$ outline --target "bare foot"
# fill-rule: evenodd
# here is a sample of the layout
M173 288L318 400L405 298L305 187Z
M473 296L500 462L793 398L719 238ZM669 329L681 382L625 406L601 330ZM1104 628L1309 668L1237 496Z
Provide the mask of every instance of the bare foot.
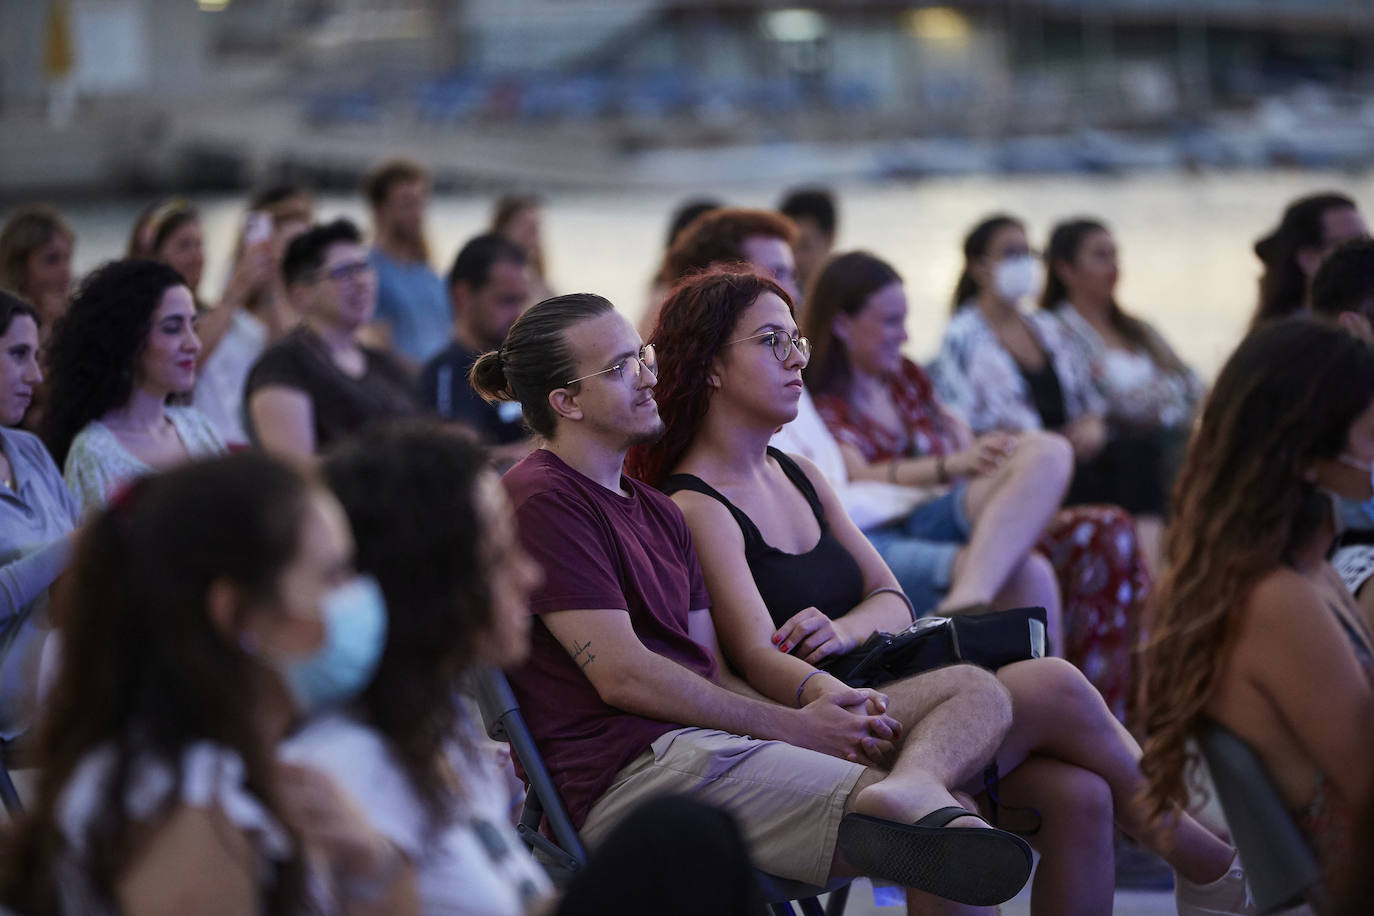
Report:
M932 781L921 783L911 780L900 780L890 777L860 790L854 801L854 808L856 812L903 823L910 824L938 809L950 806L967 807L946 789ZM952 820L947 826L986 828L990 826L975 814Z

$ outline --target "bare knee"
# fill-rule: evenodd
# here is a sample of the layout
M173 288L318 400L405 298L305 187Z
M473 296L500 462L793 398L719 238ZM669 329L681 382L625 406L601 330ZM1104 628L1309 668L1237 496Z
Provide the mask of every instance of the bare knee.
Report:
M1069 831L1077 835L1109 831L1114 818L1114 802L1110 787L1100 775L1078 766L1034 757L1023 766L1026 770L1025 777L1034 784L1029 793L1038 804L1033 806L1041 812L1046 832L1057 833Z
M1061 492L1066 491L1074 470L1074 453L1068 440L1058 434L1042 431L1027 431L1019 435L1013 461L1016 467L1035 479L1043 488L1058 487Z
M937 688L946 699L955 700L966 705L972 715L976 715L980 722L1004 728L1009 727L1012 719L1012 701L1010 692L993 673L973 665L960 664L939 669L921 677L939 678Z
M1062 658L1041 658L1006 666L999 671L999 676L1010 693L1016 717L1043 715L1061 724L1076 728L1086 728L1112 718L1101 695L1081 671Z

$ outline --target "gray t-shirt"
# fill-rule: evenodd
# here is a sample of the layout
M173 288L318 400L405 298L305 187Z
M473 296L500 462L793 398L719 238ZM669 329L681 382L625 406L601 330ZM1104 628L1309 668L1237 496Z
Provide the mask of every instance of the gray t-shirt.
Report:
M0 486L0 737L9 738L21 733L31 718L38 656L48 628L46 608L48 589L64 569L70 556L69 535L78 522L77 506L47 450L36 436L16 429L0 428L0 445L13 470L14 490Z

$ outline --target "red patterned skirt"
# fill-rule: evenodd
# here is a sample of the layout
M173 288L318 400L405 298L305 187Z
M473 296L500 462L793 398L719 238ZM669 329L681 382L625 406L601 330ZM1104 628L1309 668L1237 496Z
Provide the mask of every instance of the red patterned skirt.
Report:
M1132 652L1139 634L1141 613L1150 588L1150 578L1141 554L1132 517L1119 507L1103 505L1087 505L1059 510L1037 546L1054 567L1062 595L1065 644L1061 652L1100 691L1114 715L1124 724L1131 695Z

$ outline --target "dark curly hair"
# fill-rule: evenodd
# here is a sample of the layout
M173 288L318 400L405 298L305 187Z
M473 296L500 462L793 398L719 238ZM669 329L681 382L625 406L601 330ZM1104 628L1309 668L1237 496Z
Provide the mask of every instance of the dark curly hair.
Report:
M357 568L376 577L389 609L388 639L379 667L356 704L366 721L384 735L428 812L430 830L438 830L452 811L456 788L443 750L459 731L460 708L455 701L461 675L473 664L477 638L491 627L491 599L483 546L489 520L482 517L477 495L478 482L491 471L485 453L475 439L451 426L430 421L404 421L378 426L346 442L323 461L323 475L343 505L355 538Z
M167 289L186 284L181 275L167 265L149 260L122 260L109 262L86 275L66 314L54 326L47 353L49 396L42 435L58 467L62 466L73 439L85 425L128 400L133 389L136 362L147 342L153 315Z
M317 486L288 464L256 452L188 464L157 476L143 478L84 526L64 588L55 593L54 616L64 632L63 663L44 711L36 752L41 777L36 804L0 849L0 900L15 911L32 914L58 913L58 859L64 846L59 825L59 799L81 765L103 747L111 750L114 760L85 833L83 867L95 892L113 907L120 879L136 861L145 827L165 815L181 795L177 787L150 819L131 818L125 798L150 760L178 771L183 753L204 740L235 751L244 763L246 786L281 824L288 825L275 791L275 748L262 737L256 715L265 674L262 663L214 626L207 605L212 582L230 580L251 603L275 603L282 574L298 554L306 506ZM303 863L297 852L266 883L267 910L274 914L298 913L306 900Z
M676 287L664 304L651 342L658 352L659 367L654 395L666 431L655 443L633 446L627 457L627 474L657 487L681 459L695 437L707 412L712 388L705 383L711 364L735 329L739 316L764 293L774 293L794 311L791 298L774 280L749 272L718 270L692 276Z
M1192 762L1186 743L1217 686L1240 629L1240 613L1261 578L1285 565L1314 536L1331 511L1329 501L1306 476L1316 458L1334 459L1344 450L1351 425L1374 400L1374 348L1332 326L1303 317L1292 317L1263 325L1244 340L1220 372L1195 431L1173 495L1171 519L1164 536L1164 565L1152 598L1154 625L1142 657L1141 722L1147 735L1140 767L1148 783L1144 798L1152 819L1187 801L1187 774Z

